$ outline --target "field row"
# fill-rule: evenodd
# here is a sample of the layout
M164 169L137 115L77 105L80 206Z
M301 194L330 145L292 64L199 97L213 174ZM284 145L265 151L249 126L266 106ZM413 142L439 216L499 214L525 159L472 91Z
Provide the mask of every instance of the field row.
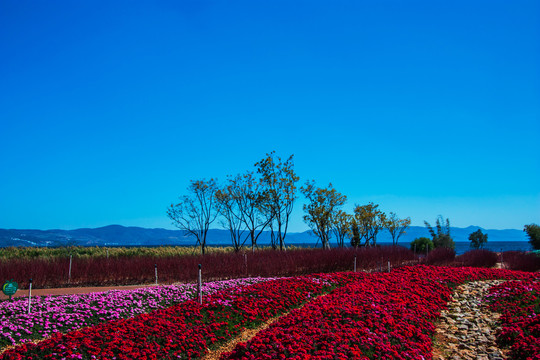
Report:
M0 359L39 359L46 358L113 359L195 359L218 347L245 329L255 328L272 317L290 311L267 329L258 333L250 342L238 344L233 351L223 355L222 359L350 359L409 359L430 358L432 349L433 324L446 304L454 287L464 281L502 278L528 280L526 289L537 295L538 274L492 269L409 266L386 273L340 273L267 280L250 285L241 283L206 296L203 305L190 300L127 319L112 320L64 334L56 333L52 337L37 344L29 343L8 350L0 355ZM505 298L495 291L493 298ZM524 305L528 317L532 310ZM506 302L504 308L512 307L512 303ZM328 296L318 296L332 291Z
M202 264L203 277L208 280L217 280L250 277L296 276L306 274L322 272L353 271L355 259L357 269L371 269L385 267L389 261L393 267L415 260L414 253L404 247L381 247L363 248L356 250L349 248L339 248L327 250L317 249L300 249L282 252L269 250L244 253L218 253L201 256L151 257L84 258L72 259L71 264L69 258L39 259L14 259L0 263L0 279L14 279L21 288L28 288L29 278L33 279L33 288L47 288L73 286L98 286L144 284L155 283L157 273L159 284L171 284L175 282L196 282L198 271L198 264Z

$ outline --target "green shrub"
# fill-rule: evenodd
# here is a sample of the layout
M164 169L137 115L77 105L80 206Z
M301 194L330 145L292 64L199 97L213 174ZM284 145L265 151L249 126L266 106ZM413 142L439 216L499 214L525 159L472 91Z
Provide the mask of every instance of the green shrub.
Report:
M417 253L424 253L427 251L425 250L430 251L434 249L434 246L433 241L426 237L420 237L415 239L415 240L411 242L410 248L413 252L415 248Z
M524 230L527 234L529 238L529 242L535 250L540 250L540 226L536 224L528 224L530 225L525 225Z

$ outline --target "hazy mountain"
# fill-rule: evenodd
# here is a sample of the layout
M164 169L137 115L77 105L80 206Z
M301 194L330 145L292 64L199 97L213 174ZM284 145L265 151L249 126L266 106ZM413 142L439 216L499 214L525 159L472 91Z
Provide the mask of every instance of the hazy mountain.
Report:
M70 245L93 246L138 246L145 245L149 246L170 245L194 245L196 239L179 230L151 229L136 227L124 227L117 224L98 228L86 228L71 230L32 230L0 229L0 247L15 246L57 246ZM488 241L528 241L524 231L515 229L499 230L487 230L474 226L463 228L451 227L451 234L455 242L468 241L469 234L479 229L488 234ZM229 231L213 229L208 232L207 245L230 245ZM316 244L317 238L309 231L298 233L288 233L286 237L286 244L312 243ZM407 229L407 233L400 238L400 243L406 244L418 237L430 237L426 227L412 226ZM391 236L385 231L379 235L377 239L379 243L391 242ZM259 239L259 244L268 244L270 240L270 232L264 232Z

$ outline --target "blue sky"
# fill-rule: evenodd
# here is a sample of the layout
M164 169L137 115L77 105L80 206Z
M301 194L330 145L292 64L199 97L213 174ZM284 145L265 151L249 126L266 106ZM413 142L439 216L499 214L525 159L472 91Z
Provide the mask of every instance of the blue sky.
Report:
M253 164L274 149L282 158L294 153L296 170L302 183L311 178L321 185L330 183L349 198L346 209L372 201L420 226L426 220L433 222L439 213L449 218L453 226L477 225L489 229L522 228L525 223L540 222L540 25L540 2L529 1L188 1L176 2L100 1L3 1L0 6L0 228L69 229L113 224L172 228L164 210L186 191L190 179L219 178L253 169ZM291 225L291 231L304 231L300 198Z

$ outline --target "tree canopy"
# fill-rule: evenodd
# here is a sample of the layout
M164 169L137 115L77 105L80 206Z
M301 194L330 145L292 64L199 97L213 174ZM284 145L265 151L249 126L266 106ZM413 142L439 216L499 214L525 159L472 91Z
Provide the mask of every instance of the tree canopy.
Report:
M308 182L300 189L309 202L302 207L305 212L304 220L314 233L320 240L323 248L327 250L330 246L329 243L331 231L335 226L337 212L339 207L345 204L346 200L345 196L335 190L331 183L325 188L316 187L315 181Z
M540 226L536 224L530 224L524 226L524 230L527 234L529 238L529 242L535 250L540 250Z
M360 241L364 240L364 246L376 246L376 238L379 231L387 227L387 219L386 214L378 209L378 205L371 202L366 205L361 206L357 204L354 210L354 218L358 228Z
M285 250L285 239L288 227L290 217L296 198L296 183L300 180L294 171L293 154L285 162L272 151L264 158L255 164L258 173L261 177L261 183L263 187L263 194L267 208L270 213L272 220L269 224L270 225L272 246L277 247L281 250Z
M450 223L447 217L446 222L440 214L436 220L436 224L435 229L426 221L424 221L425 226L427 227L429 232L432 237L432 241L435 248L447 248L454 249L455 245L453 240L450 234Z
M387 221L387 228L392 238L393 245L397 245L399 239L402 235L406 233L406 229L410 226L412 220L408 217L404 219L399 219L395 213L390 212Z
M470 245L471 248L476 249L480 249L484 247L484 246L487 242L488 235L482 233L481 229L478 229L478 230L474 232L469 235Z

